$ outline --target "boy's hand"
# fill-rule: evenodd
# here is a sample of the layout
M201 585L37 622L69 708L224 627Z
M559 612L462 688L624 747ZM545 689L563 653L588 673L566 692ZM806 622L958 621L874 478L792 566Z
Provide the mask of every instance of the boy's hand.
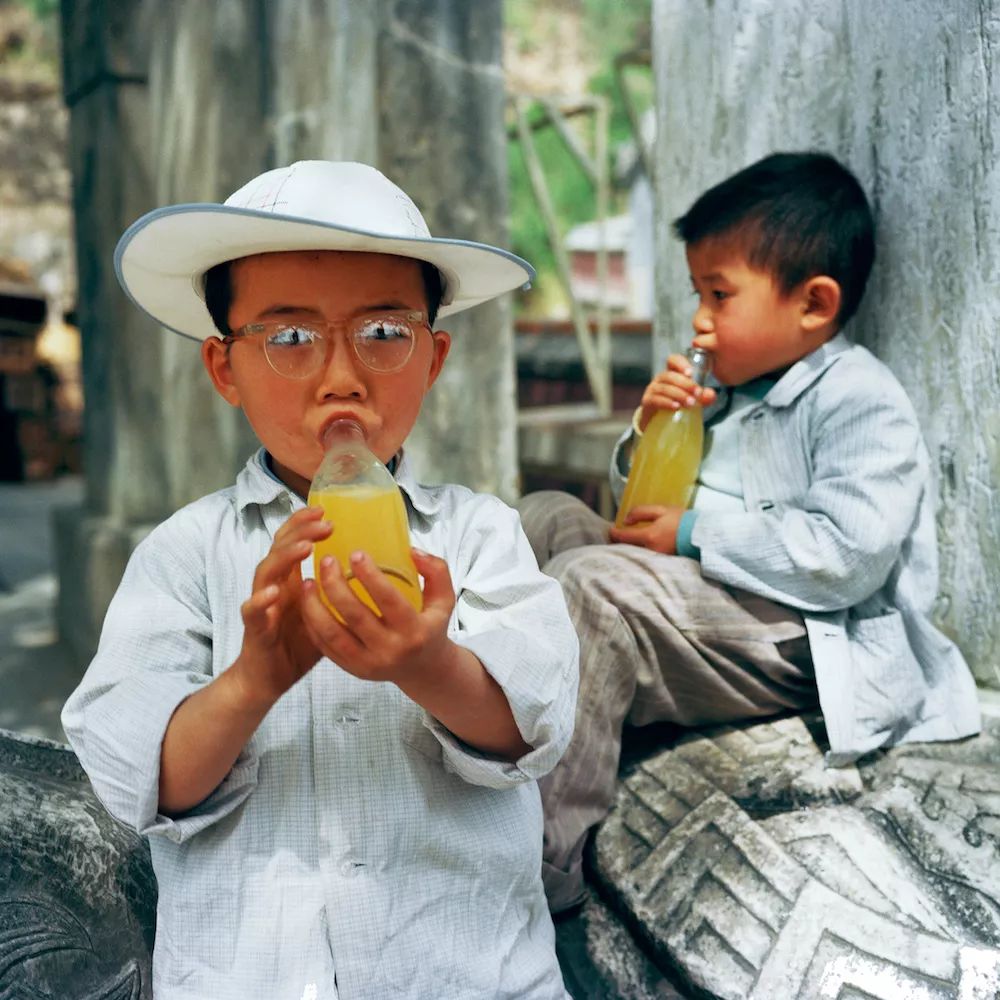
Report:
M429 676L446 665L454 646L447 637L447 628L456 601L447 562L412 548L413 563L424 578L423 609L417 613L366 553L356 551L351 558L353 572L382 613L381 618L361 601L349 586L337 560L327 556L321 563L319 581L304 581L303 619L311 641L320 652L357 677L375 681L391 681L403 686L414 675ZM319 598L319 585L344 620L343 624L337 621Z
M673 354L668 358L665 370L657 374L647 386L642 396L639 423L640 430L644 431L652 417L660 410L674 411L684 407L698 405L710 405L716 399L716 391L710 387L699 387L690 377L692 369L689 360L682 354Z
M240 607L245 629L241 652L231 669L240 682L240 691L247 704L270 706L318 661L320 654L303 623L301 561L308 556L314 543L328 536L332 529L320 508L308 507L293 514L276 532L271 548L255 572L251 597Z
M609 535L611 542L632 544L665 554L676 555L676 539L681 518L685 512L684 508L646 505L634 508L626 515L624 527L618 528L612 525Z

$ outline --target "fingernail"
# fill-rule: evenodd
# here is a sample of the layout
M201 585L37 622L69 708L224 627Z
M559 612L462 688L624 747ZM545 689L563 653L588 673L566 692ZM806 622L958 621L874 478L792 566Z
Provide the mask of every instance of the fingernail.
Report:
M321 560L320 566L322 570L329 570L334 564L334 558L329 555L325 555Z
M695 404L696 400L693 395L689 395L686 399L686 404L690 406Z
M364 560L365 556L364 552L360 551L356 551L350 554L350 562L355 565L361 564Z
M423 550L415 547L411 547L412 552L416 553L417 555L425 557L429 557L430 554Z

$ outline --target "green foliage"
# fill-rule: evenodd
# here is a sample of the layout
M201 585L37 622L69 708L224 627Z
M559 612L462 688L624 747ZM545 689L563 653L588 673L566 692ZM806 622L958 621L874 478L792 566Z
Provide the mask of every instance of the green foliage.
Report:
M44 21L54 18L58 15L60 4L60 0L20 0L21 5L31 10L37 20Z
M617 147L632 138L631 126L614 68L617 56L648 44L652 0L577 0L590 69L588 91L608 97L610 107L608 153L612 161ZM596 194L580 166L552 127L534 132L535 145L542 163L562 236L577 224L593 219L596 212ZM533 195L519 140L509 142L508 157L510 188L512 250L530 261L540 273L536 286L552 287L556 272L554 256L548 242L545 226ZM506 0L505 9L506 26L519 50L529 52L541 44L559 44L548 37L540 44L539 21L546 4ZM628 67L624 75L633 106L639 114L653 105L654 93L652 75L648 67ZM572 120L572 127L581 131L586 149L593 150L592 129L583 115ZM608 209L613 214L620 210L624 194L619 192Z

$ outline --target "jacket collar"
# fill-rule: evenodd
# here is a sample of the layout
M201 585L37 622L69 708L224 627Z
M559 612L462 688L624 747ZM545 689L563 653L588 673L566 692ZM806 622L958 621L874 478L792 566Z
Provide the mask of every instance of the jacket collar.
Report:
M847 351L851 350L854 345L839 331L835 336L794 364L776 383L766 396L764 402L771 407L780 408L789 406L806 390L834 363Z
M235 494L237 511L241 513L250 505L262 507L281 502L294 510L304 505L304 501L271 473L267 467L265 450L262 446L248 460L236 479ZM415 510L425 516L433 516L440 511L441 501L436 491L429 490L416 482L405 451L400 451L394 479Z

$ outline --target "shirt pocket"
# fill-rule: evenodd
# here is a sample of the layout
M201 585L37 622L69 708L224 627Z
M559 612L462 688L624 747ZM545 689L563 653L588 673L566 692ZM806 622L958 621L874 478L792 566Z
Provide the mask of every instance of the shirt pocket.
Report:
M885 609L881 613L863 617L848 616L847 626L853 669L853 688L855 715L858 724L868 734L882 736L881 743L891 739L897 730L909 727L917 716L924 697L925 688L921 668L912 651L901 613L895 609Z

